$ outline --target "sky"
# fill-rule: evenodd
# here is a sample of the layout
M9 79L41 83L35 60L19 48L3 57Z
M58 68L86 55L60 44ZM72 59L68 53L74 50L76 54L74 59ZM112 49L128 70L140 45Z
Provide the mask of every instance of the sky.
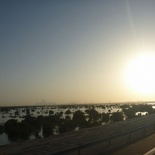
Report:
M128 71L128 66L140 56L144 53L155 53L155 1L151 0L77 0L1 0L0 3L0 106L5 105L32 105L43 101L47 103L102 103L155 100L155 93L143 93L138 91L141 87L135 84L134 78L130 75L135 72L134 65L132 71ZM143 77L143 71L148 70L143 62L143 68L137 79ZM127 79L131 80L134 86L130 83ZM155 72L154 67L150 71ZM145 79L139 84L142 85Z

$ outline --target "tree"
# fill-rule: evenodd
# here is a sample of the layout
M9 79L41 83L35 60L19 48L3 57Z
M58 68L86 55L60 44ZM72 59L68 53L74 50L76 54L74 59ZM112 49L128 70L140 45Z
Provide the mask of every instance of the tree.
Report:
M73 120L65 120L60 124L59 128L59 132L61 135L61 133L73 131L75 128L75 124Z
M122 112L114 112L113 114L112 112L111 120L112 122L123 121L123 117L124 119L123 114Z
M16 116L20 115L19 114L18 110L16 110L15 113Z
M51 109L49 112L49 115L53 115L54 113L53 109L52 111Z
M29 115L30 115L30 109L28 107L26 110L26 114Z
M20 127L18 122L16 121L18 120L11 119L9 120L5 123L4 124L4 132L7 133L9 139L14 141L15 140L19 138L21 133Z
M28 139L32 132L32 128L31 124L29 124L26 120L22 120L24 121L21 121L20 126L21 133L20 137L23 139Z
M86 126L86 119L84 115L84 113L79 110L77 110L73 115L73 121L75 122L76 126L82 127Z
M71 114L71 111L69 109L64 113L67 114Z
M127 109L124 109L123 111L126 116L127 119L134 118L136 117L135 112L135 110L131 108Z
M67 120L70 120L72 118L69 116L65 116L66 121Z
M43 127L43 133L44 137L47 137L53 134L53 130L54 126L52 123L52 122L46 120L45 122L44 120Z
M99 121L99 120L101 117L101 115L96 111L94 107L90 109L88 109L85 111L89 116L89 121L90 123L96 125L94 124L98 125L97 121L98 123Z
M110 117L108 116L111 114L107 113L103 113L102 116L102 121L105 122L109 122L110 121Z

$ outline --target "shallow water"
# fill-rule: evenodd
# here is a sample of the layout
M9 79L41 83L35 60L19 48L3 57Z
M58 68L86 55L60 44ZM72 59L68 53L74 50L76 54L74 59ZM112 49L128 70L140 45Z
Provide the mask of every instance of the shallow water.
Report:
M6 122L10 119L15 119L19 121L20 122L25 119L23 117L27 115L26 110L28 108L29 110L29 114L34 117L43 116L50 116L49 111L53 110L53 114L52 115L56 114L58 111L58 113L62 112L62 116L64 119L67 115L68 116L72 119L73 115L74 112L78 110L79 110L85 113L86 116L85 110L89 109L91 106L89 108L89 105L85 106L81 106L82 105L78 106L64 106L66 107L58 106L48 106L40 107L38 106L34 107L26 107L12 108L10 110L6 111L0 111L0 124L4 124ZM121 112L122 110L119 105L117 106L108 106L110 105L98 106L96 105L94 106L96 111L101 114L104 113L108 113ZM0 146L3 145L11 143L8 138L7 134L3 133L4 134L0 134ZM140 113L142 115L146 115L147 113L148 112L137 112L136 115L137 115ZM43 137L42 128L39 134L39 135L42 139ZM65 114L67 110L70 110L71 112L71 114ZM35 139L35 136L33 135L31 135L29 139ZM104 122L101 124L103 125L106 123ZM154 108L155 106L151 106ZM18 112L18 114L15 113Z
M3 133L1 134L0 135L0 146L7 144L10 144L11 143L8 138L7 134Z

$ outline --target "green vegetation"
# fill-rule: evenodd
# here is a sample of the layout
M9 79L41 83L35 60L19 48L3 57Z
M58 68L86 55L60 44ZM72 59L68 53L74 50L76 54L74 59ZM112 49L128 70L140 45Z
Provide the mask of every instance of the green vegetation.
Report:
M124 115L123 117L123 112L116 112L112 113L112 114L111 118L110 118L112 122L123 121Z
M14 141L22 139L29 139L30 136L33 135L37 138L41 138L40 135L40 131L42 131L42 133L43 137L47 137L52 135L55 134L61 134L65 132L69 132L74 130L78 128L78 129L91 127L113 122L121 121L141 116L141 113L137 114L137 112L146 112L147 114L151 114L155 113L155 109L152 108L152 105L144 104L133 104L129 105L123 104L125 105L89 105L91 106L85 105L79 105L65 106L61 105L60 107L57 106L57 113L52 106L45 109L44 107L32 107L34 108L29 107L23 108L20 110L17 108L14 109L14 112L10 113L8 112L14 108L1 108L0 111L3 114L9 114L9 118L10 117L14 118L9 120L3 124L0 125L0 134L4 132L8 135L8 138L12 141ZM22 118L19 113L24 113L26 114L23 119L19 123L15 118L18 118L16 117ZM40 115L36 117L32 117L34 112L36 112L36 114L40 114ZM58 108L64 109L65 110L63 111L65 112L60 111ZM100 113L98 109L102 110L102 113L100 110ZM114 111L113 110L113 109L119 109ZM79 109L83 107L83 110ZM43 116L44 113L47 116Z

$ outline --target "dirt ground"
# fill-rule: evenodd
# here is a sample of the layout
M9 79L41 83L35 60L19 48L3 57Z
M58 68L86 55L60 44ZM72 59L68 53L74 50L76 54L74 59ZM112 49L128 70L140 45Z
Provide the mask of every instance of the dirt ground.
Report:
M112 155L143 155L147 152L154 148L155 146L155 134L153 135L152 135L135 143L128 146L124 148L123 149L111 154Z

